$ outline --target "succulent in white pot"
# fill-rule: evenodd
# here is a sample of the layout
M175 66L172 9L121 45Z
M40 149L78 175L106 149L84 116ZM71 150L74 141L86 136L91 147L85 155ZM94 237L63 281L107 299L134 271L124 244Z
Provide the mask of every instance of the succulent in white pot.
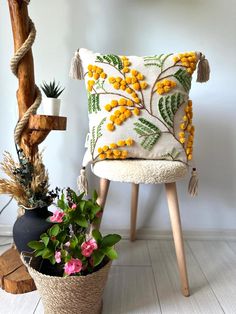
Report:
M42 83L41 88L43 91L46 97L43 100L43 106L44 114L46 115L59 116L60 112L60 107L61 101L58 97L61 95L64 90L65 89L60 86L60 83L56 84L55 80L53 80L53 82L46 83L45 81Z

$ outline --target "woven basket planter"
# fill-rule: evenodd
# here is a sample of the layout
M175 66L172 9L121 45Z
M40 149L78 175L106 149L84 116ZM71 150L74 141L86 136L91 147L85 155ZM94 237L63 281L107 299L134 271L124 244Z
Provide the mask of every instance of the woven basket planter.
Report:
M24 253L21 256L23 262L27 268L30 274L33 279L41 297L44 308L45 314L100 314L102 310L102 297L111 264L109 261L104 267L93 273L85 276L80 276L58 277L45 275L36 270L38 267L37 259L27 257Z

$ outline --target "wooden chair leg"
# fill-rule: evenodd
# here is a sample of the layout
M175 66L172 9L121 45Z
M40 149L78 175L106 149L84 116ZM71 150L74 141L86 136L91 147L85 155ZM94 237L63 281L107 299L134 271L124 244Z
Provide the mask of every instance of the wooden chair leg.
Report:
M137 215L138 199L139 189L139 185L137 184L132 183L131 203L131 210L130 227L130 241L135 241L136 237L136 225Z
M169 209L171 223L176 253L179 271L180 275L182 290L183 295L187 297L188 296L190 295L189 288L188 278L186 264L183 239L181 223L179 208L178 201L176 186L176 185L175 181L174 183L169 183L165 184L166 188L167 198Z
M102 208L103 210L104 211L106 200L109 188L110 182L110 180L102 178L100 178L99 188L99 192L97 202ZM99 229L101 224L102 216L101 216L98 223L97 224L93 224L92 229Z

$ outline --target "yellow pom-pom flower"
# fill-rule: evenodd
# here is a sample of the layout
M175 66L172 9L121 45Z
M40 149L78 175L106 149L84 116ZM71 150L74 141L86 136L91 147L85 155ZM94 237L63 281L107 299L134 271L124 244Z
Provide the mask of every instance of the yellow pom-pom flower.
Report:
M121 125L123 121L120 120L122 119L116 118L115 121L116 126L117 125Z
M131 72L131 74L134 76L136 76L140 73L136 70L134 68Z
M140 116L140 110L138 108L134 108L133 110L133 114L138 116L139 114Z
M147 85L148 85L147 82L140 82L141 89L146 89Z
M119 106L118 105L118 101L116 100L112 100L111 103L112 108Z
M117 143L118 146L121 147L125 146L126 145L125 140L118 140Z
M124 106L127 104L127 100L124 98L120 98L119 101L119 105Z
M107 112L108 110L108 112L112 110L112 108L110 104L106 104L108 105L104 105L106 106L104 107Z
M113 84L114 82L115 84L116 80L114 77L109 77L108 82L109 80L109 83Z
M117 148L117 144L115 143L111 143L110 146L111 149L116 149Z
M107 74L103 72L103 74L102 72L100 76L102 79L106 79L107 75Z
M128 108L124 113L126 117L127 118L131 117L132 114L130 110Z
M139 73L137 76L138 80L143 80L144 78L143 74Z
M128 73L130 71L128 67L125 67L121 70L125 73Z
M107 129L110 131L114 131L115 127L113 124L114 123L108 123L107 125Z
M125 140L126 145L128 146L132 146L134 142L132 138L129 138Z
M135 83L134 85L133 83L133 89L138 91L139 89L140 91L140 84L139 83Z

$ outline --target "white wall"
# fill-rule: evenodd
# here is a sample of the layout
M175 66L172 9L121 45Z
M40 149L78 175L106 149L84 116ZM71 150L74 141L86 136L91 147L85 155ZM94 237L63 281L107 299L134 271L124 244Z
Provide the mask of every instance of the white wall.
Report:
M63 114L68 117L68 132L52 132L42 146L46 147L45 162L50 172L51 186L76 186L76 178L79 171L83 154L84 139L87 129L86 95L83 82L73 81L68 78L68 70L72 53L79 47L85 47L105 53L146 55L162 52L193 50L203 51L209 59L212 70L211 80L206 84L193 83L191 94L194 104L194 120L197 130L195 155L200 175L200 196L193 200L187 195L187 181L178 184L179 196L182 214L183 226L186 230L201 229L236 229L236 162L236 132L235 123L236 105L235 101L236 39L235 33L236 25L236 2L232 0L221 1L217 0L178 0L141 0L99 1L69 0L32 1L29 8L30 14L36 25L38 34L34 49L36 81L49 80L55 77L66 87L63 98ZM13 49L9 15L6 1L1 1L0 16L0 155L5 149L14 153L13 130L17 117L17 107L15 97L17 82L11 73L8 66ZM163 186L141 186L138 226L148 228L169 229L170 225ZM128 228L130 187L126 184L112 183L102 226L109 228ZM13 224L16 214L16 204L12 204L0 217L0 224ZM91 175L90 182L92 187L97 186L98 181ZM8 198L0 196L1 207Z

